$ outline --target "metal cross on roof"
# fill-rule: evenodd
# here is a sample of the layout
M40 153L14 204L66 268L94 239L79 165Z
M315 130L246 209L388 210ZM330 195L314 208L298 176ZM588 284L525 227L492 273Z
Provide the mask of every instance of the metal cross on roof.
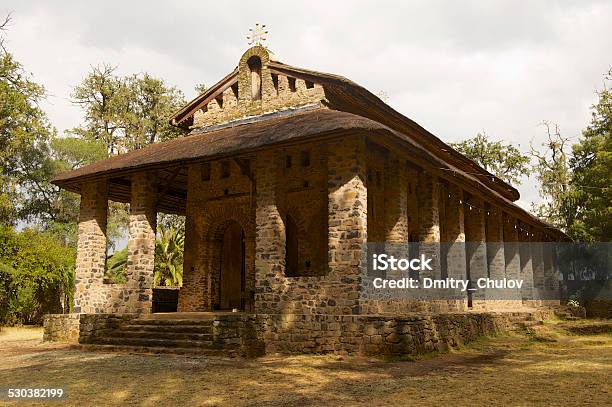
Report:
M260 26L259 23L256 23L254 28L249 29L250 33L251 34L246 37L249 41L249 45L262 45L262 41L267 40L267 36L268 32L265 28L266 26L265 24Z

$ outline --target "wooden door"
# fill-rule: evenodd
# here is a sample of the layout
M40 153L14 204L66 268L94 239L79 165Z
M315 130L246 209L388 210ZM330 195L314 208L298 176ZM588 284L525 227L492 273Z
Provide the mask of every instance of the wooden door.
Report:
M244 290L244 266L245 262L244 245L244 234L240 225L236 222L229 224L224 233L221 250L220 285L220 309L229 310L235 308L242 309L242 294Z

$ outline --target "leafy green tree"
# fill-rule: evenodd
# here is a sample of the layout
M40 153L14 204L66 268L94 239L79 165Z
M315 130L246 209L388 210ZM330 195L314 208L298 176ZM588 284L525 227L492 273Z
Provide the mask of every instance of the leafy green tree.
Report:
M85 115L83 125L70 131L74 134L88 140L98 140L106 146L108 155L114 155L141 148L146 145L184 135L185 131L170 125L167 118L185 103L184 96L177 88L166 85L163 80L155 78L146 73L121 77L116 74L116 67L105 64L94 68L74 90L72 94L73 102L81 107Z
M121 250L116 251L111 255L107 257L106 267L105 278L111 282L114 283L122 284L127 282L127 263L128 251L127 247Z
M0 224L0 291L0 301L4 320L0 320L0 323L40 323L44 314L49 313L61 313L70 312L73 302L75 248L61 245L53 236L34 228L27 228L20 232L16 232L12 227Z
M156 245L154 273L154 286L182 286L183 268L184 233L180 230L173 227L165 228L160 225L157 230L158 234Z
M605 77L603 90L598 92L598 102L592 108L592 117L590 125L584 130L579 143L573 146L573 155L569 162L573 173L571 181L572 189L571 199L566 201L566 210L574 215L568 231L573 238L580 241L612 241L612 91L607 85L612 79L612 68Z
M2 46L0 50L0 170L0 222L15 224L19 219L41 216L46 218L52 204L48 183L45 183L46 172L50 170L51 163L48 157L50 149L49 142L54 132L39 104L45 96L44 88L33 81L11 54Z
M521 153L519 149L512 145L503 143L499 141L491 141L485 133L479 133L474 137L458 143L450 143L452 147L480 165L482 167L493 174L507 182L513 184L519 184L521 176L525 175L529 175L529 167L530 159L528 155Z

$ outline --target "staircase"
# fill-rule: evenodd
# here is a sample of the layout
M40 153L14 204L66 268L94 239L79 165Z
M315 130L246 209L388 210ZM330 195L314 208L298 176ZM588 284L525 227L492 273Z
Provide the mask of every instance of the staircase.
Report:
M82 339L80 347L95 350L118 350L147 353L165 353L211 355L238 356L240 349L240 339L238 335L239 318L221 318L217 315L202 317L181 319L174 317L162 318L155 315L147 317L130 319L109 325L103 329L96 330L95 334Z

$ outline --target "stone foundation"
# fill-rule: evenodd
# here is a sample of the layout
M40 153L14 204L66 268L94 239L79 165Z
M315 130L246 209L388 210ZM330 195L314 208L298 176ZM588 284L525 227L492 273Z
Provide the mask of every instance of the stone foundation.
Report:
M418 354L436 351L443 351L463 344L481 336L491 335L514 328L523 321L531 318L544 319L551 317L553 313L546 311L533 312L483 313L453 313L429 315L417 314L410 316L355 315L259 314L211 314L209 318L193 317L189 324L212 324L212 340L215 350L234 349L240 343L240 353L245 356L255 356L272 353L320 353L382 355ZM69 340L86 344L94 344L112 330L120 330L122 325L134 320L138 315L91 314L85 315L72 314L68 315L49 315L45 320L45 341ZM169 325L176 319L167 319ZM67 330L65 336L61 332L62 328ZM183 319L190 319L187 313Z
M80 329L80 314L49 314L44 317L43 325L44 329L43 341L63 342L78 342Z

